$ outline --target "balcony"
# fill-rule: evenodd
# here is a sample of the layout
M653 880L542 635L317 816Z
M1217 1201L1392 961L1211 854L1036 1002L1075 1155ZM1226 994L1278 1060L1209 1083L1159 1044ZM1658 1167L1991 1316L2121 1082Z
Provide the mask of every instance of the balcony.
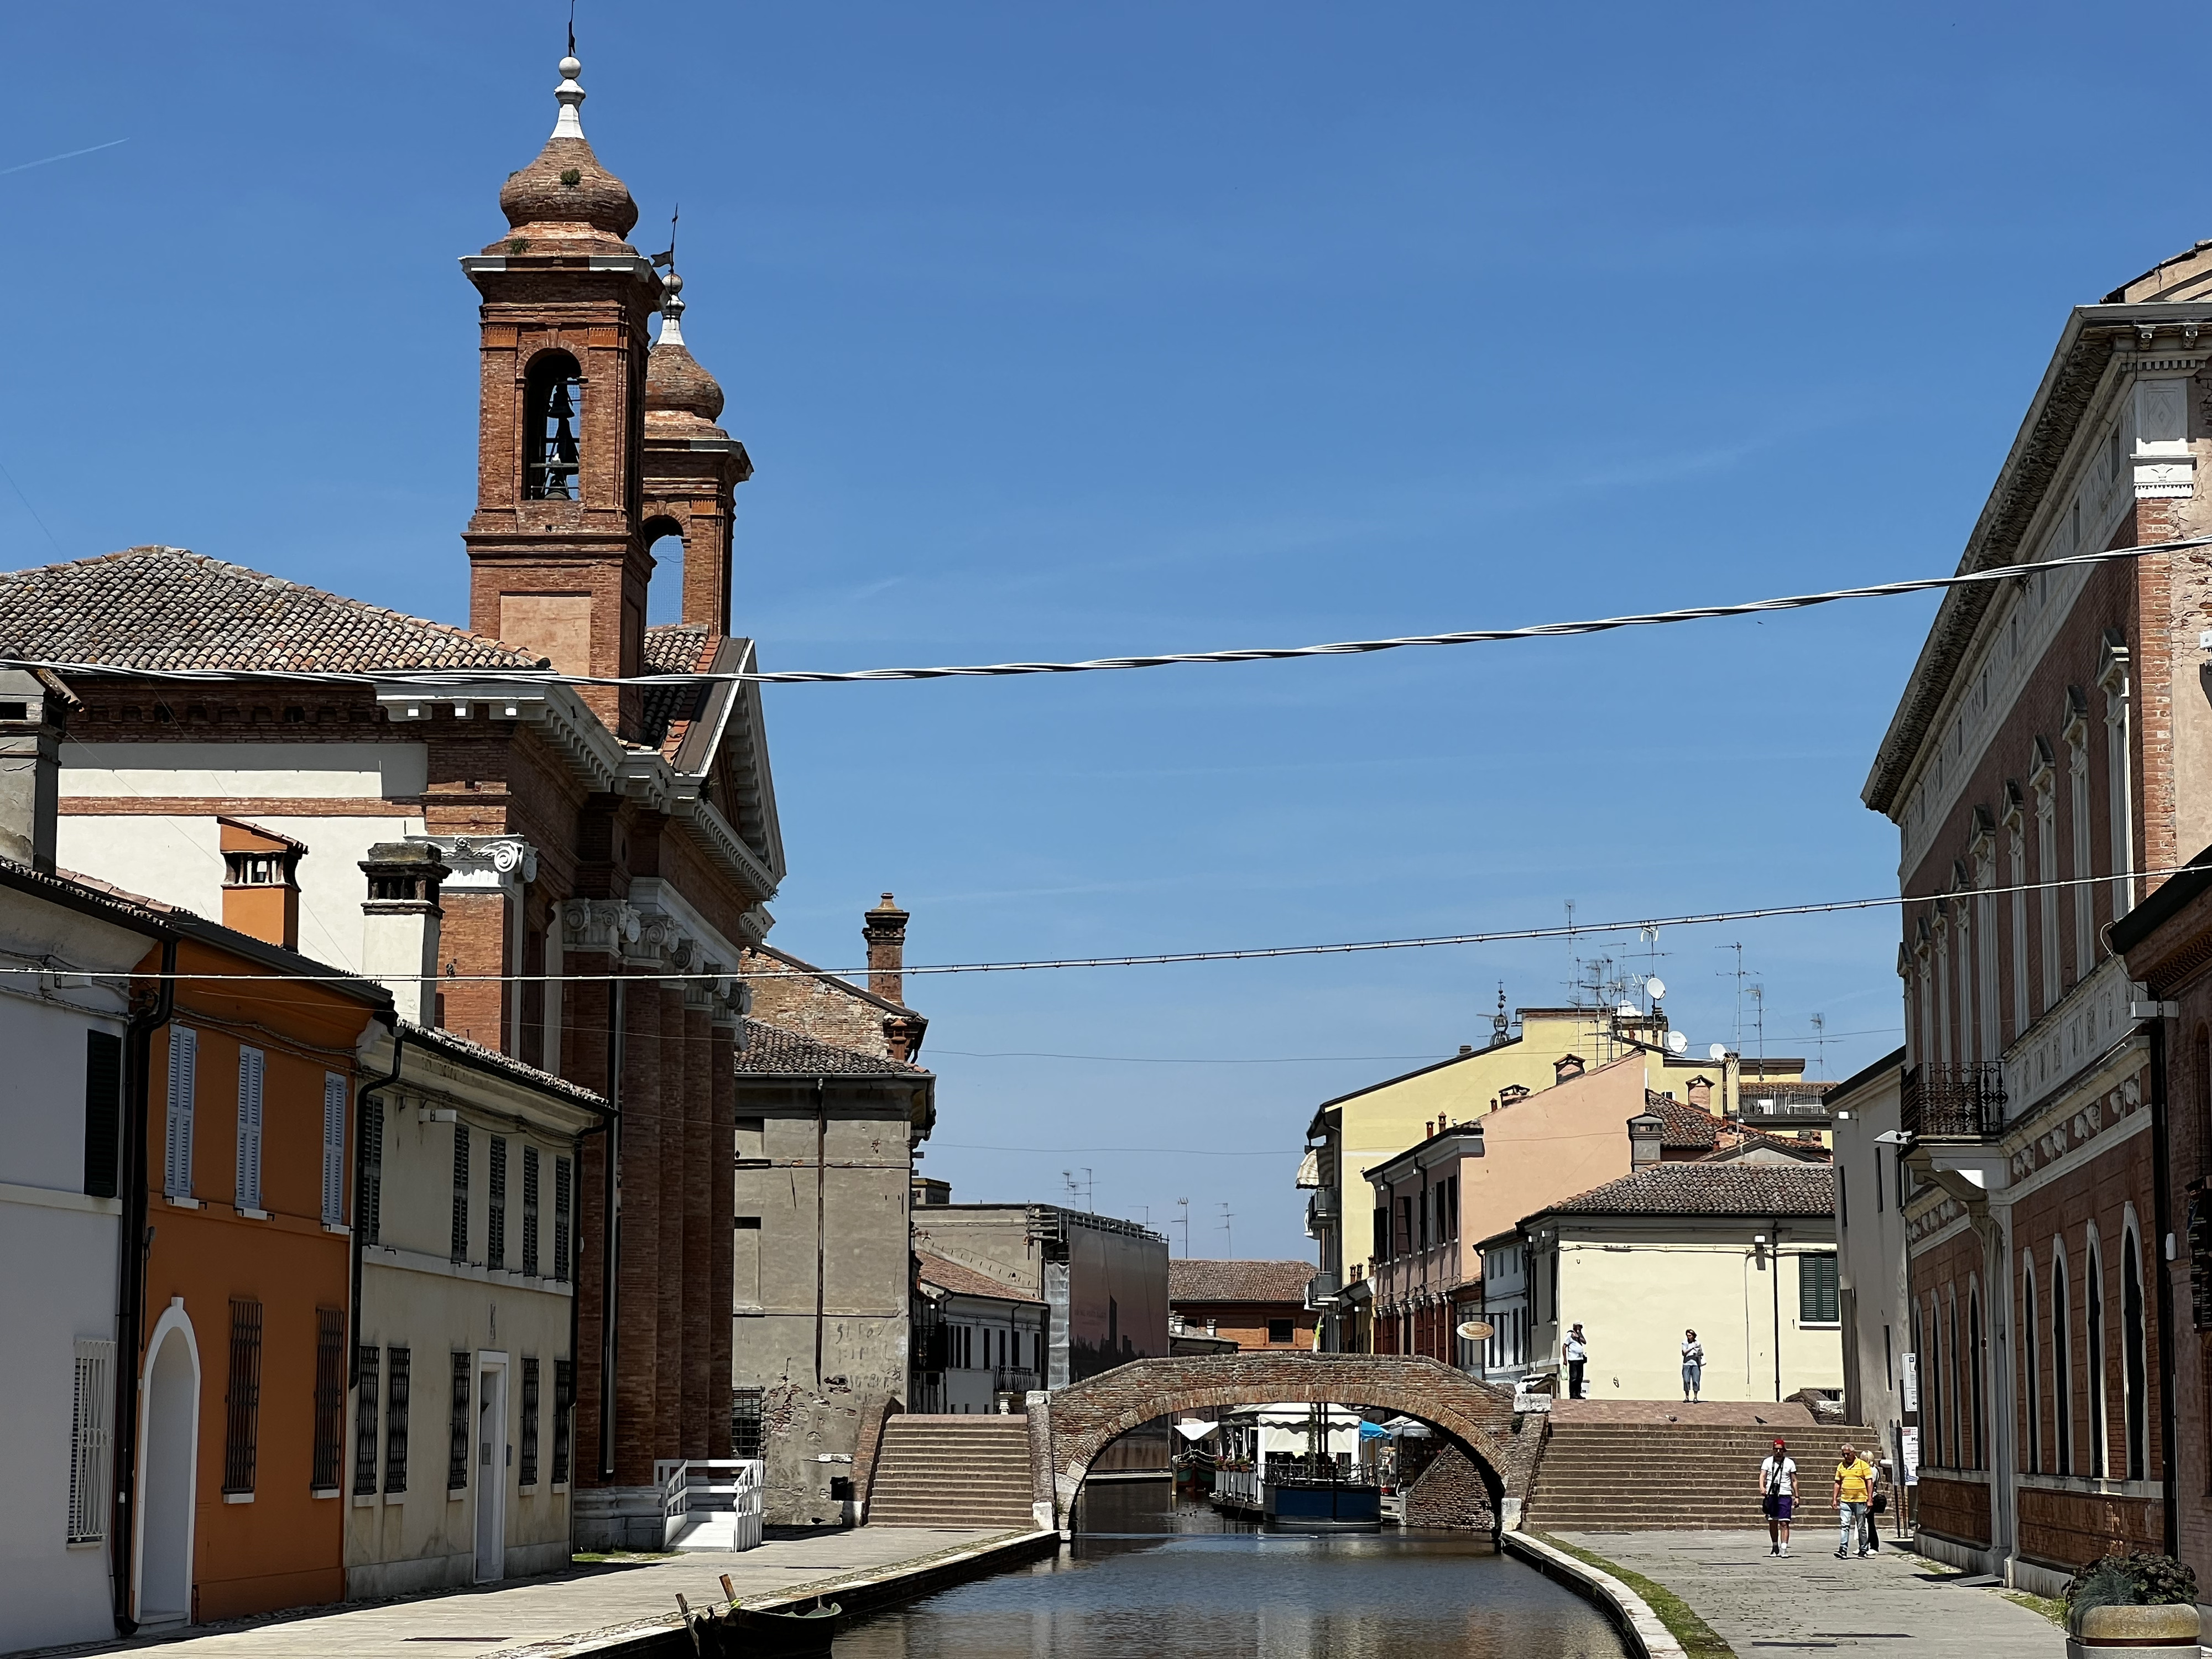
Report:
M1329 1186L1315 1189L1310 1200L1310 1215L1318 1220L1334 1220L1340 1213L1340 1194L1338 1188Z
M1907 1069L1903 1074L1900 1123L1905 1132L1921 1141L1981 1141L1996 1138L2002 1131L2007 1098L2001 1065L1992 1062L1929 1063Z
M1340 1275L1334 1272L1322 1269L1308 1280L1306 1302L1308 1308L1320 1308L1328 1305L1342 1289Z

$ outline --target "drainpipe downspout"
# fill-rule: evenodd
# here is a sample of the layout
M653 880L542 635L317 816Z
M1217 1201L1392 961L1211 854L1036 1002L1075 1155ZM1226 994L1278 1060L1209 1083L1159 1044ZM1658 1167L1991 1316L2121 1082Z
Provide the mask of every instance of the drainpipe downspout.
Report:
M1770 1257L1769 1265L1773 1314L1774 1397L1778 1404L1782 1399L1783 1366L1780 1348L1780 1310L1779 1290L1780 1264L1782 1260L1780 1224L1778 1218L1770 1219Z
M825 1079L818 1075L814 1080L817 1125L817 1275L814 1343L814 1373L817 1389L822 1385L824 1345L826 1250L826 1115Z
M609 1074L607 1083L608 1111L602 1239L602 1320L599 1474L602 1481L611 1480L615 1473L616 1369L618 1358L617 1332L619 1249L618 1169L620 1146L621 1083L626 1056L624 980L617 976L610 981Z
M173 1013L177 944L174 935L161 935L158 991L150 1009L129 1019L125 1033L125 1110L127 1122L118 1189L122 1200L118 1240L117 1356L115 1392L113 1486L110 1508L112 1619L118 1635L131 1637L138 1626L131 1611L136 1535L131 1504L135 1490L140 1366L146 1260L150 1246L146 1176L150 1104L150 1047L153 1033L168 1023Z
M351 1234L349 1328L352 1334L349 1366L349 1390L357 1388L360 1382L361 1329L366 1220L359 1199L365 1194L362 1177L368 1163L367 1115L361 1108L371 1095L382 1096L396 1081L402 1069L404 1036L396 1011L385 1011L376 1016L391 1035L393 1048L390 1072L381 1078L362 1085L356 1093L355 1159L356 1196Z
M2170 1165L2166 1022L2163 1012L2146 1023L2149 1036L2154 1226L2158 1242L2154 1248L2156 1282L2160 1377L2163 1549L2167 1556L2177 1556L2179 1539L2176 1387L2176 1335L2174 1332L2171 1261L2167 1250L2173 1224L2169 1187Z

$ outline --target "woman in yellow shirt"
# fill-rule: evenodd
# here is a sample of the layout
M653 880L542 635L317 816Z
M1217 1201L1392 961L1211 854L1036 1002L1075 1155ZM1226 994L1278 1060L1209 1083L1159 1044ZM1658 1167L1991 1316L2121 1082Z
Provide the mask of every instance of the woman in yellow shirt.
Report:
M1856 1542L1859 1557L1868 1554L1863 1536L1870 1499L1871 1467L1859 1457L1856 1448L1848 1443L1840 1449L1840 1460L1836 1468L1833 1498L1839 1513L1839 1542L1837 1559L1849 1559Z

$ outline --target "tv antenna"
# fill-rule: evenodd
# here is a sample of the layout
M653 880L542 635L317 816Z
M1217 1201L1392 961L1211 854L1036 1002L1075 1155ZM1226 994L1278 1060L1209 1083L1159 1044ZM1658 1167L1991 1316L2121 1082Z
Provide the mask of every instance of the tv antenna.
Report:
M1221 1217L1221 1225L1224 1233L1224 1249L1229 1255L1233 1257L1233 1231L1231 1226L1233 1213L1227 1200L1220 1201Z
M1189 1198L1182 1197L1174 1200L1181 1208L1182 1212L1178 1221L1182 1229L1184 1254L1186 1259L1190 1257L1189 1225Z
M1827 1075L1825 1064L1825 1016L1820 1012L1814 1012L1810 1016L1816 1053L1816 1075L1824 1078Z

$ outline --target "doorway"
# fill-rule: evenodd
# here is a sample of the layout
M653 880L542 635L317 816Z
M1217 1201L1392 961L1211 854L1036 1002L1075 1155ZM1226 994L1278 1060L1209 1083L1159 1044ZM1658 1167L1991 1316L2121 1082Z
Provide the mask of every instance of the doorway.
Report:
M137 1618L141 1626L185 1622L191 1616L200 1369L192 1328L179 1298L163 1313L149 1343L138 1501Z
M510 1450L507 1439L507 1363L504 1356L479 1355L475 1452L477 1486L475 1544L477 1583L496 1582L504 1577L506 1499Z

